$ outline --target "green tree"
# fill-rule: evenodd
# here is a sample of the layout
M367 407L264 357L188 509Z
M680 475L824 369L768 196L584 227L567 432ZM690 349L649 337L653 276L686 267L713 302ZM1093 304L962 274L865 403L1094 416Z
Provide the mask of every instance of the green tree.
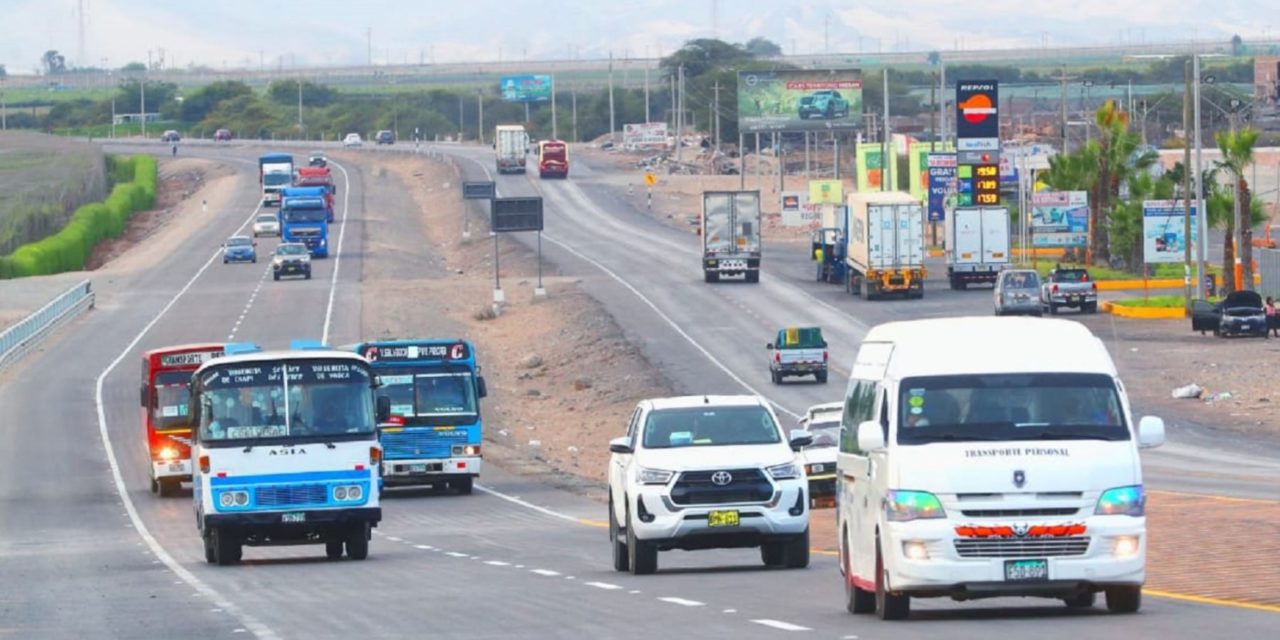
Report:
M224 101L238 97L251 94L252 90L249 86L239 81L218 81L200 88L185 97L181 104L179 117L182 121L190 123L198 122L204 119L220 104Z
M1244 290L1253 290L1252 247L1252 224L1245 216L1251 209L1251 193L1245 177L1245 170L1253 163L1254 151L1259 135L1257 130L1247 127L1237 131L1218 132L1215 136L1222 158L1217 164L1233 178L1233 199L1234 209L1224 245L1224 280L1231 285L1226 287L1227 292L1235 290L1235 285ZM1234 284L1234 228L1237 224L1241 232L1240 247L1242 270L1242 282Z
M744 48L716 39L703 38L688 41L679 49L660 61L660 69L666 70L669 76L674 76L678 67L683 66L686 80L699 77L714 70L724 69L742 62L753 60L755 56Z
M1097 143L1096 166L1097 178L1093 185L1090 201L1089 231L1090 237L1090 253L1095 264L1107 264L1111 257L1108 233L1110 216L1113 204L1118 198L1120 185L1124 184L1130 176L1150 168L1158 158L1154 152L1137 153L1141 144L1140 137L1130 129L1128 114L1119 108L1114 101L1109 100L1095 112L1095 123L1100 135Z
M329 86L301 80L302 98L303 105L309 107L322 107L331 104L336 96L336 91ZM298 102L299 88L299 80L281 80L270 83L267 92L271 99L277 103L296 106Z
M146 81L145 86L145 100L148 112L158 112L168 104L173 101L178 89L177 84L157 81ZM140 113L143 97L140 91L141 81L135 79L121 83L116 93L116 113Z
M134 61L123 66L120 70L127 73L138 73L148 71L145 63Z
M1050 168L1041 175L1041 180L1050 188L1056 191L1091 191L1098 178L1096 169L1099 150L1097 142L1091 142L1084 148L1074 153L1054 155L1049 158Z
M41 65L46 75L54 75L66 72L65 57L56 50L47 50L41 58Z
M743 49L754 56L764 58L771 58L781 56L783 52L781 47L775 43L763 37L755 37L744 44Z
M283 114L289 110L280 108L255 94L249 94L223 101L197 126L203 129L229 128L241 138L269 138L272 133L285 130L296 121Z

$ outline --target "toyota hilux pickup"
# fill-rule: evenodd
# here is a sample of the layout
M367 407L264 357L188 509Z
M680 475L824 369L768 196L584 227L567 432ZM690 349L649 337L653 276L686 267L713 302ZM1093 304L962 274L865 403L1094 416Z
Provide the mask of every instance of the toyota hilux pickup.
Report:
M819 327L789 327L778 331L775 342L768 343L767 348L772 353L768 363L773 384L780 384L785 377L813 375L818 383L826 383L828 374L828 358L827 343L823 337Z
M1052 270L1042 283L1040 297L1043 311L1050 314L1056 314L1059 308L1067 307L1076 309L1083 313L1096 313L1098 308L1097 285L1091 278L1087 270L1083 268L1065 268L1059 266Z

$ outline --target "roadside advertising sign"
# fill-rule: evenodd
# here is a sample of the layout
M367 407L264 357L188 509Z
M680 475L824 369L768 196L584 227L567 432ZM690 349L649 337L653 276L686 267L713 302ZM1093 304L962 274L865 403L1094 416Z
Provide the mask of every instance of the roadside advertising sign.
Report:
M668 131L666 122L624 124L623 131L623 146L634 148L639 147L663 147L667 145Z
M843 202L844 198L842 181L838 180L809 180L809 201L818 204L839 204Z
M790 227L806 226L821 220L821 204L811 202L808 193L801 191L783 192L781 196L781 211L782 225Z
M885 165L883 160L884 156L882 146L874 143L863 143L858 145L856 150L857 168L857 191L862 192L881 190Z
M909 190L910 194L923 202L927 197L929 186L929 178L927 170L929 166L928 161L930 155L936 152L953 152L954 148L949 142L940 144L936 143L932 145L928 142L914 141L910 144L908 152L909 163ZM954 159L954 153L950 154Z
M954 152L948 153L928 153L927 160L928 197L927 206L929 222L937 222L945 220L946 212L946 202L948 195L955 193L956 183L956 156Z
M855 69L839 70L804 70L740 71L738 75L738 114L740 131L747 132L839 130L859 128L862 123L863 98L861 72Z
M998 82L994 80L976 81L962 80L956 84L955 111L957 147L959 153L958 164L998 164L1000 151L998 102Z
M1031 194L1032 215L1031 228L1034 247L1088 247L1089 223L1088 196L1087 191L1056 192L1052 190Z
M1179 263L1184 261L1186 244L1184 202L1180 200L1145 200L1143 204L1143 254L1145 263ZM1191 203L1192 247L1198 240L1195 204Z
M500 90L503 100L509 102L550 102L552 92L552 78L548 75L520 75L516 76L503 76L500 80Z

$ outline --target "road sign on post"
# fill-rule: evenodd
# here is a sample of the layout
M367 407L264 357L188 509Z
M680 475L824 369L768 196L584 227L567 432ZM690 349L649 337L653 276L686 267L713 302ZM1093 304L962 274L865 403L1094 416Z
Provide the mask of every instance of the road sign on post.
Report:
M465 199L491 200L495 198L496 194L495 183L491 181L481 181L477 182L463 182L463 195Z
M491 229L495 232L500 233L504 232L541 231L543 227L543 202L541 197L512 197L510 198L496 198L492 200Z

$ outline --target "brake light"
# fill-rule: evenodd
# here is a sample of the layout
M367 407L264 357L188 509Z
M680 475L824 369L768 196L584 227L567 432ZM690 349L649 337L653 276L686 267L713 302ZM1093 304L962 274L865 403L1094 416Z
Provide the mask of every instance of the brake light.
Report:
M371 466L375 466L381 463L382 455L382 451L379 447L373 446L375 447L370 447L369 453Z
M201 473L208 473L210 470L210 459L208 455L203 455L199 457L198 462Z
M1054 293L1058 293L1059 289L1058 285L1057 284L1053 284L1051 290Z
M1091 289L1095 291L1097 290L1097 288L1096 281L1095 283L1091 283Z
M829 359L829 355L827 351L824 350L823 355L823 363L827 363Z
M774 360L776 364L781 362L780 352L775 352Z

